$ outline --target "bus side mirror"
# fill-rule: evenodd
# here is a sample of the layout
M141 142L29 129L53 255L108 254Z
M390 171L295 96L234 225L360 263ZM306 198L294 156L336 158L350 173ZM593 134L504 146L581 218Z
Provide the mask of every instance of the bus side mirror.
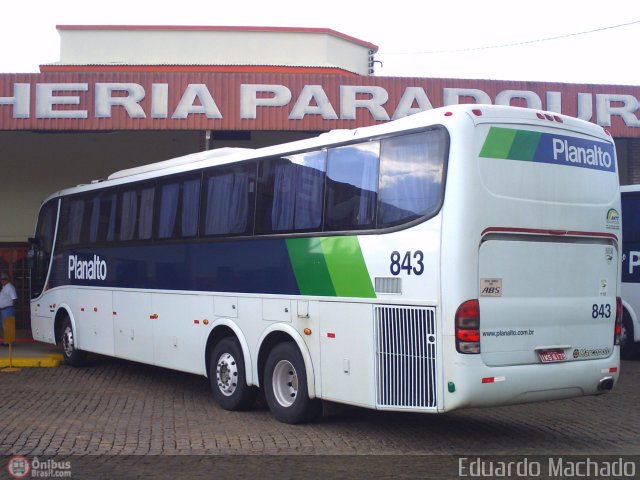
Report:
M30 237L28 240L29 248L27 252L27 267L30 269L34 269L35 263L37 256L37 251L39 250L40 242L38 238Z

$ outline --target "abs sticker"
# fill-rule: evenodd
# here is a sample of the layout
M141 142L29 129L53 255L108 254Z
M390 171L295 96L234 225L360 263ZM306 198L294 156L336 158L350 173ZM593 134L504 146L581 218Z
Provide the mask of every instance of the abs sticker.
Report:
M502 297L502 278L482 278L480 281L480 297Z

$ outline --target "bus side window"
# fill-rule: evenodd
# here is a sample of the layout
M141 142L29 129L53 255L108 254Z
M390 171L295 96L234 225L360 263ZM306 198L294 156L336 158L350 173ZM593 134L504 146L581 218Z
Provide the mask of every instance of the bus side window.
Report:
M130 190L123 191L120 196L120 205L118 222L119 228L118 240L125 241L130 241L136 239L150 239L152 234L155 187L147 185L145 186L137 186Z
M205 173L204 186L205 191L203 196L205 203L202 222L203 226L203 234L207 236L220 235L250 235L253 227L253 218L255 187L255 178L256 164L252 162L247 164L224 168L217 168Z
M158 239L183 238L196 237L198 230L199 206L201 185L200 174L196 177L178 179L159 185L159 208L157 219L156 235Z
M117 196L115 192L106 192L97 195L90 200L91 206L91 214L89 224L89 243L95 243L115 240L115 224L116 216Z
M405 223L436 212L442 200L444 191L444 168L447 147L446 134L441 128L430 131L383 139L381 149L380 186L378 212L378 228L385 228Z
M59 234L57 244L63 247L71 247L76 246L86 241L86 235L87 231L85 219L85 199L82 197L71 197L63 200L61 206Z
M270 158L262 162L259 187L259 207L257 227L257 234L263 234L289 232L321 231L323 207L325 176L326 150L322 150L297 154L280 158Z
M366 229L375 227L376 209L378 189L378 164L380 143L376 141L329 149L328 156L324 231L331 231Z

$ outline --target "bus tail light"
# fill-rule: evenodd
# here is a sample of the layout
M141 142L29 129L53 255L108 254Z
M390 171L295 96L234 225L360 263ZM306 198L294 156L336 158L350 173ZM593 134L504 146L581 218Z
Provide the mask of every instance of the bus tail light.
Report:
M621 297L616 297L616 313L614 331L614 345L620 345L621 338L622 324L623 310Z
M455 315L455 324L456 348L459 353L468 354L476 354L480 353L480 316L479 303L477 299L473 299L462 303L458 308Z

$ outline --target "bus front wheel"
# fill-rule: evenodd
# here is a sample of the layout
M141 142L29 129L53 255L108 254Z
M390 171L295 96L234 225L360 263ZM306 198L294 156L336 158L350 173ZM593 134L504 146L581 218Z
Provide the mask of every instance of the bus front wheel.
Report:
M61 347L62 345L63 356L65 363L72 366L80 366L84 365L86 358L86 352L77 349L76 344L76 337L69 317L65 316L62 323L62 329L60 339Z
M322 414L322 405L319 399L311 399L308 394L308 382L303 357L295 344L291 342L285 342L274 347L267 359L265 366L264 385L266 401L270 409L276 418L284 423L295 424L312 421Z
M225 410L246 410L252 406L257 396L257 389L247 385L243 353L239 343L234 337L226 337L219 341L212 350L210 361L209 377L213 395L217 403Z

